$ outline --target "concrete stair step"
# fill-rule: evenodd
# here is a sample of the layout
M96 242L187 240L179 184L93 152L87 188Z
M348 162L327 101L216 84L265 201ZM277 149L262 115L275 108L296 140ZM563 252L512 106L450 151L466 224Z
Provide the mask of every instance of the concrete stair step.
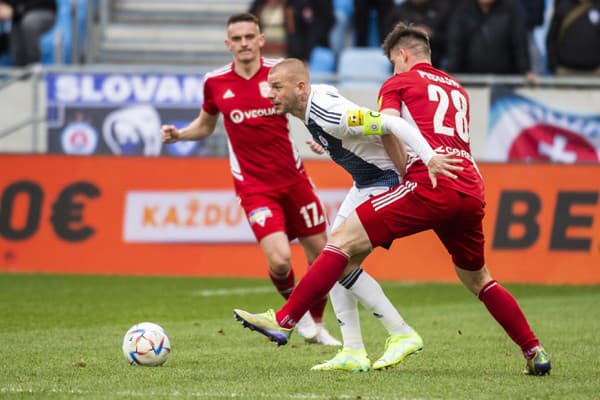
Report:
M231 56L223 44L226 37L226 20L232 14L248 11L252 0L112 0L109 4L108 23L99 25L102 30L95 33L94 48L92 58L95 63L140 63L210 65L222 65L231 61Z
M113 3L111 10L111 20L117 22L126 22L131 23L142 22L165 22L188 23L216 22L224 24L228 17L233 14L247 11L251 5L251 1L247 0L222 0L218 1L200 0L179 0L175 1L153 0L119 0Z
M137 53L125 50L105 49L101 49L97 52L95 62L102 64L137 64L172 65L176 64L180 66L186 65L202 67L203 70L208 70L219 67L232 61L230 53L214 52L207 50L199 52L193 51L159 52L148 51L138 52Z
M159 45L166 42L170 43L175 42L189 43L198 42L211 42L218 43L224 48L223 42L226 36L226 31L224 27L215 25L192 26L176 25L157 25L151 24L135 25L116 23L107 26L102 35L102 42L108 42L117 44L121 41L147 43L155 43Z

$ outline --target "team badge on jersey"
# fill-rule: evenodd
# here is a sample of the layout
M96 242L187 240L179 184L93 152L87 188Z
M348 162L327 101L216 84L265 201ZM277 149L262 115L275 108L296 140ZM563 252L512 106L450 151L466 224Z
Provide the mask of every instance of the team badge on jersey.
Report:
M271 211L268 207L261 207L251 211L248 216L249 223L252 225L256 223L263 227L265 226L266 219L270 217L273 215Z
M319 135L318 138L321 145L325 148L327 148L329 144L326 138L321 135Z
M263 81L259 83L259 88L260 92L263 97L268 98L268 96L270 89L268 82L264 81Z

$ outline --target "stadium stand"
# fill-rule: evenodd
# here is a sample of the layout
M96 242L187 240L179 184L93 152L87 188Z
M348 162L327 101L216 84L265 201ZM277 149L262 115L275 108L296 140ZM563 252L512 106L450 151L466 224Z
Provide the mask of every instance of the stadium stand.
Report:
M182 65L220 65L229 61L231 57L223 44L225 33L225 22L230 15L247 11L250 6L250 0L221 0L216 2L212 0L101 0L99 11L99 21L95 25L88 51L88 62L95 63L173 64Z
M353 0L334 0L333 3L334 8L335 22L330 33L330 39L329 37L330 46L337 57L342 49L346 47L354 45L354 33L352 21L354 10Z
M73 36L71 18L71 0L57 0L57 8L56 19L53 27L40 38L41 63L46 64L66 64L71 62L71 41ZM83 6L86 6L87 2L83 1L77 3L83 3Z
M350 47L342 50L337 67L339 83L341 85L346 85L350 84L355 86L363 84L374 85L382 82L389 77L392 71L391 63L383 53L379 47Z
M336 69L336 57L334 53L331 49L324 47L316 46L311 52L309 60L309 69L314 79L320 80L320 77L326 77L328 75L334 74Z
M56 19L52 28L40 38L40 47L41 57L40 62L43 64L71 64L73 61L78 62L82 55L84 50L85 34L86 36L88 11L93 11L99 2L98 0L91 1L85 0L56 0L57 4L57 8ZM0 66L11 66L12 61L8 50L0 55ZM7 22L3 22L0 31L10 32L10 24Z

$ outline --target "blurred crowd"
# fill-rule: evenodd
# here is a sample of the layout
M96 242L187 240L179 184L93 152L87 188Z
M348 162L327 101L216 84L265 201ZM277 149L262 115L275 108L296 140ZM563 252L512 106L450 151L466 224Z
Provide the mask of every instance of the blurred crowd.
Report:
M577 74L600 75L600 0L253 0L249 10L259 17L266 39L264 55L294 57L309 62L315 49L328 50L336 60L345 48L378 47L385 36L398 21L407 22L419 26L429 34L432 50L432 61L435 66L453 73L524 75L532 79L541 74L572 75ZM57 0L0 0L0 55L9 54L14 66L23 66L40 61L40 38L51 29L56 20ZM539 30L543 26L544 38L539 38Z
M56 0L0 0L0 54L4 52L10 52L12 59L12 64L16 66L24 66L40 61L41 56L40 51L40 39L44 33L50 30L54 23L56 17L57 7Z
M273 56L297 57L308 62L314 48L327 48L337 57L345 47L377 47L396 23L401 21L417 25L428 33L431 41L433 65L453 73L525 75L529 80L540 74L548 73L560 75L587 74L600 75L600 0L552 0L548 7L545 0L254 0L249 11L259 16L267 41L264 53ZM545 23L546 12L549 18L544 41L535 40L534 31Z

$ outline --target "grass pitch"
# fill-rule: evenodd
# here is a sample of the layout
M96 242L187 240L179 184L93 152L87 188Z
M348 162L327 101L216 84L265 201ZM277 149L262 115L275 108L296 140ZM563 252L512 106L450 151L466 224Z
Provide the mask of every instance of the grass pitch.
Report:
M484 306L459 285L381 283L385 291L404 317L425 339L425 349L394 369L379 372L355 373L310 371L310 366L334 356L336 348L308 345L295 335L287 346L278 348L260 335L243 328L232 318L232 309L238 307L257 312L282 304L268 280L36 275L0 274L0 398L15 399L326 399L597 399L600 392L600 286L572 287L507 285L522 306L533 328L552 357L553 374L543 377L521 376L524 362L518 349L489 315ZM130 326L143 320L161 324L169 334L173 350L164 366L155 368L133 367L127 364L121 350L121 339ZM361 309L365 343L372 361L382 354L386 333L377 320ZM340 335L329 305L325 320L333 334Z

